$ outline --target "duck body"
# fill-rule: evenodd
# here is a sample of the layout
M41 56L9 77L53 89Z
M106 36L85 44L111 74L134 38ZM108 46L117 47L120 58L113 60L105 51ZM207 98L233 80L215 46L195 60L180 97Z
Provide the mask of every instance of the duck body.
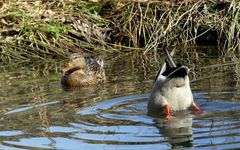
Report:
M103 61L92 56L85 56L78 54L72 54L69 59L69 61L66 67L65 66L62 70L63 75L62 76L61 83L63 86L76 87L87 86L99 84L104 83L105 79L105 73L103 67Z
M182 85L187 83L184 82L189 82L189 78L187 77L186 77L183 79L179 78L170 80L163 76L156 82L156 83L153 88L151 93L150 98L149 106L150 108L158 111L161 110L167 103L170 107L171 105L171 110L177 111L184 110L188 109L191 105L193 102L193 98L191 90L189 85Z
M170 112L174 111L178 111L190 109L191 107L195 110L200 110L196 104L195 104L190 86L189 75L188 77L189 69L185 66L183 66L179 64L175 65L169 53L168 56L161 70L158 74L155 80L153 87L151 91L149 100L148 105L148 112L151 113L160 113L165 112L168 118L169 116L170 118Z

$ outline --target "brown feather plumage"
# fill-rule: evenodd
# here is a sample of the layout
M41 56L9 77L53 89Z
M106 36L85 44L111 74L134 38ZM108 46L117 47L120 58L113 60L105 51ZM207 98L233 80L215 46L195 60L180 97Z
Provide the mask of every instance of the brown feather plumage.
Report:
M63 86L77 87L83 86L87 86L99 84L103 83L105 80L105 73L103 67L103 63L99 63L102 61L94 57L90 56L85 56L85 57L79 54L74 54L70 56L69 61L66 67L62 69L63 74L61 82Z

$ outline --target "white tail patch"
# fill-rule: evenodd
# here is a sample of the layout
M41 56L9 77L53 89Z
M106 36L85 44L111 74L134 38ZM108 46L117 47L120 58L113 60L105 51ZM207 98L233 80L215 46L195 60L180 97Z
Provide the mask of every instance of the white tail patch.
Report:
M97 59L97 63L102 67L103 67L104 63L102 59Z

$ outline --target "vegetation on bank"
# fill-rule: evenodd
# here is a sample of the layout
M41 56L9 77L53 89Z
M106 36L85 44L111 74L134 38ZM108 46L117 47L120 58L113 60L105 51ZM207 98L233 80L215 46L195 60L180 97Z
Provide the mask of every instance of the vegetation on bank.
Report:
M1 54L0 57L2 62L23 62L37 60L49 61L49 59L62 58L73 52L94 53L105 51L109 52L118 51L123 51L127 49L142 49L147 53L148 51L155 50L159 47L200 45L203 44L221 46L227 50L236 51L240 51L240 2L236 0L229 2L225 0L221 1L216 0L208 1L199 0L171 2L172 1L114 1L88 2L79 0L73 1L69 0L63 1L52 1L44 0L38 1L28 0L24 1L20 0L6 0L0 11L0 24L1 28L0 33L0 50Z

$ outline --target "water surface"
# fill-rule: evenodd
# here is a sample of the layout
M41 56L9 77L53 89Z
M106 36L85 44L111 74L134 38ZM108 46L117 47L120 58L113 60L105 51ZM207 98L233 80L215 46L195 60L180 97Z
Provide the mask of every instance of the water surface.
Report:
M2 69L0 83L0 104L1 108L0 112L1 116L0 121L0 149L87 149L109 150L115 149L119 150L126 149L169 149L173 148L206 149L229 149L240 148L240 105L239 79L240 69L237 58L233 55L221 53L217 49L211 48L203 48L201 49L191 49L188 53L176 54L175 59L190 67L192 71L190 75L193 82L191 84L196 102L203 112L189 112L187 111L179 113L173 118L168 121L160 117L147 116L147 99L154 79L159 67L163 61L162 55L151 53L143 56L141 52L131 52L123 54L114 55L105 58L105 65L107 77L107 83L100 86L82 89L78 89L62 90L60 83L60 70L61 63L26 65L21 66L7 65L1 67Z

